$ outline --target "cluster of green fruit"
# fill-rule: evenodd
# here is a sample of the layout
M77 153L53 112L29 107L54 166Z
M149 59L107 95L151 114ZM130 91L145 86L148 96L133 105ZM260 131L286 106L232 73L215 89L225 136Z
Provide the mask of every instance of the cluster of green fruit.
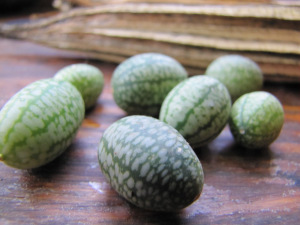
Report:
M114 99L118 106L131 115L120 120L111 125L103 134L98 151L99 164L103 173L117 192L129 201L142 208L166 211L180 209L189 205L199 197L202 191L204 180L203 170L200 162L193 150L208 143L218 136L229 121L230 128L237 142L247 148L261 148L268 145L277 138L283 124L283 110L279 101L270 93L259 91L263 83L263 77L260 68L250 59L236 55L231 55L220 57L210 64L205 75L188 77L187 73L180 63L168 56L155 53L146 53L131 57L119 65L114 72L111 81Z
M112 83L114 99L119 106L129 114L141 114L155 117L159 115L160 120L169 124L182 134L192 147L201 147L214 139L223 129L228 121L233 135L236 141L245 148L263 148L272 143L278 136L281 130L284 118L282 106L276 97L269 93L260 90L263 84L263 75L257 64L248 58L238 55L226 55L216 59L209 65L204 75L195 76L188 78L185 69L175 60L165 55L153 53L147 53L134 56L120 64L113 74Z
M248 148L260 148L268 145L277 138L283 124L283 110L279 101L272 95L266 92L258 91L262 86L262 74L258 66L251 60L240 56L231 55L222 57L214 61L208 68L205 75L199 75L188 78L187 72L180 63L168 56L156 53L146 53L131 57L119 65L114 72L111 81L115 102L130 115L115 122L104 132L98 147L98 159L102 171L114 189L127 200L140 207L153 210L166 211L178 210L188 206L201 195L204 179L202 166L193 149L203 146L217 137L229 121L230 128L237 142ZM102 73L97 68L84 64L75 64L62 69L51 79L41 80L27 86L11 98L0 111L0 160L13 167L24 169L39 167L59 156L71 143L84 117L85 110L95 104L102 91L104 83Z

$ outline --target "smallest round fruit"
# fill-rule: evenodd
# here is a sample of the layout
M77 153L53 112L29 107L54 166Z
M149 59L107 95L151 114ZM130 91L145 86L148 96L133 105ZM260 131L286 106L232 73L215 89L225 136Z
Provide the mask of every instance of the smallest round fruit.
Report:
M281 104L277 98L271 94L267 92L263 91L258 91L242 95L234 104L233 104L229 121L230 129L237 143L246 148L251 149L258 149L266 147L270 145L279 135L283 125L284 121L284 112Z
M95 105L95 104L103 89L104 85L104 80L103 73L96 67L88 64L82 63L74 64L65 67L60 70L54 75L54 79L66 81L70 83L75 86L82 96L85 104L85 108L87 109Z

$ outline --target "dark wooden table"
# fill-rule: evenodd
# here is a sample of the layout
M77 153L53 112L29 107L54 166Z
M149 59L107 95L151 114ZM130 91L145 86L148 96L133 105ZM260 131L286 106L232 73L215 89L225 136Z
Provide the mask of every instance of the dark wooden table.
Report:
M97 159L97 149L98 143L104 131L110 124L127 115L117 107L113 99L110 84L111 75L116 65L89 60L84 57L67 52L55 50L26 42L4 39L0 39L0 108L15 93L26 85L39 79L52 77L56 71L64 66L74 63L85 62L96 66L102 70L105 76L105 88L95 107L86 114L84 121L73 143L62 156L51 163L41 168L32 170L17 170L0 163L0 224L154 224L299 224L300 216L300 97L299 84L265 84L264 89L272 93L278 97L284 106L285 116L285 123L280 136L268 149L259 152L245 151L236 146L230 133L228 127L207 147L197 150L197 154L203 165L205 176L205 183L203 192L200 198L192 205L178 213L161 213L146 211L135 207L129 204L112 189L105 179L100 170Z

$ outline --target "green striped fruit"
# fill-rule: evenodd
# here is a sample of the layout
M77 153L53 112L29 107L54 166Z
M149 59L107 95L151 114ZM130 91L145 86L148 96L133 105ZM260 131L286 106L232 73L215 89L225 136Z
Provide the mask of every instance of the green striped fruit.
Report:
M102 91L104 86L104 82L103 73L99 69L94 66L86 64L75 64L64 67L55 74L54 79L59 80L67 81L76 87L81 94L85 104L85 108L87 109L95 105L96 102Z
M202 146L210 142L222 131L226 124L230 115L231 103L230 96L225 86L216 79L207 76L200 75L189 78L177 85L167 96L162 105L159 117L160 120L170 125L180 132L190 144L194 148Z
M137 206L146 209L158 211L172 211L181 209L186 207L192 203L200 196L203 186L203 172L201 164L191 147L175 129L168 125L154 118L145 116L128 116L112 124L104 133L100 142L98 152L98 157L101 170L112 186L119 194L132 203Z
M3 107L0 113L0 160L9 166L21 169L27 169L39 167L51 161L57 157L68 147L75 136L84 116L84 103L80 94L74 86L67 82L61 81L57 81L53 79L45 79L33 83L27 86L14 95Z
M132 57L126 60L119 65L114 72L111 83L112 83L113 93L114 99L118 106L130 114L137 114L157 116L162 103L165 97L172 88L181 81L187 78L187 73L180 63L168 56L156 53L144 53Z
M284 121L284 112L281 104L277 98L271 94L267 92L261 91L257 91L243 95L233 104L231 113L229 121L230 129L237 143L248 149L257 149L261 148L266 147L272 143L279 135L283 125Z
M259 67L255 62L248 58L238 55L226 55L221 57L220 57L213 61L208 67L205 73L207 75L215 78L222 82L227 88L231 96L233 102L239 97L244 94L249 92L256 91L261 89L263 84L263 76L261 71Z

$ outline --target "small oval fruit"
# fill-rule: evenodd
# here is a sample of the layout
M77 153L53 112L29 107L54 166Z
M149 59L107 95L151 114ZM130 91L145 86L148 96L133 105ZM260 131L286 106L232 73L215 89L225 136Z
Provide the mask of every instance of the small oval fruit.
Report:
M272 143L279 135L283 125L284 121L284 112L281 104L277 98L271 94L267 92L263 91L259 91L246 94L242 96L233 104L231 113L229 121L230 129L237 143L248 149L257 149L261 148L266 147Z
M239 55L226 55L218 58L213 61L208 67L205 73L207 75L213 77L217 79L225 85L229 92L231 96L233 102L239 97L244 94L247 93L260 90L263 84L263 76L261 70L257 64L252 60L246 57Z
M128 116L112 124L104 133L100 142L98 152L98 157L101 170L112 186L118 193L130 202L139 207L146 209L158 211L175 211L186 207L191 204L200 196L203 186L203 172L201 164L199 160L190 146L176 130L170 126L154 118L145 116Z
M230 96L225 86L220 82L218 80L207 76L199 75L187 79L176 86L171 91L167 96L162 105L159 117L160 120L172 126L181 133L193 148L201 147L214 139L223 129L227 123L230 114L231 106L231 101Z
M0 113L0 160L9 166L21 169L29 169L39 167L51 161L63 153L65 149L69 146L77 131L84 117L84 103L80 94L74 86L67 82L63 81L57 81L53 79L44 79L33 83L27 86L14 95L3 107Z
M187 78L187 73L180 63L168 56L157 53L145 53L143 54L136 55L126 60L119 65L114 72L111 80L114 99L117 105L129 114L140 114L144 115L157 116L162 103L165 97L171 89L181 81Z
M103 89L104 85L104 79L103 74L97 67L87 64L80 63L78 64L73 64L65 67L58 71L54 76L55 79L58 80L68 81L69 82L76 87L81 94L85 104L85 108L87 109L95 105L95 104Z

